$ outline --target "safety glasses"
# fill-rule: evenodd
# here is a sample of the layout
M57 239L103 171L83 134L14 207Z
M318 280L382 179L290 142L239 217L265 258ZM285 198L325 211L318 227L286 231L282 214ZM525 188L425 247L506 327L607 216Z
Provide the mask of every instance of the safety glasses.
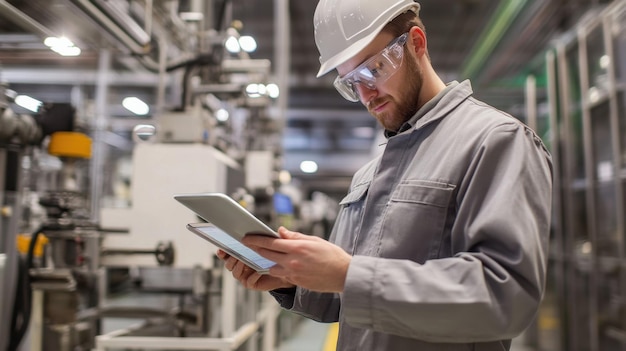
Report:
M370 89L375 89L377 84L384 82L395 73L402 63L404 50L403 47L407 40L408 33L404 33L392 41L380 52L367 60L353 70L342 77L338 76L334 81L334 85L338 92L348 101L355 102L359 102L359 94L357 89L357 85L361 85Z

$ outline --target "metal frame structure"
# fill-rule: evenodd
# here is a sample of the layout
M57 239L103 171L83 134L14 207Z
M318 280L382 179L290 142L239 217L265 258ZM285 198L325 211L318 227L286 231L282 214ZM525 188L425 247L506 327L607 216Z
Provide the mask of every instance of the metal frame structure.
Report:
M592 11L571 31L555 42L546 55L552 146L555 168L555 221L551 264L556 264L556 291L560 312L557 323L560 330L562 349L573 351L622 351L626 350L626 212L626 174L623 170L626 166L626 105L620 112L620 103L626 104L626 82L618 82L616 66L622 64L615 45L626 45L626 40L615 40L620 33L614 26L623 26L615 14L626 14L626 1L619 0L602 9ZM544 348L539 345L541 350L557 351L556 348Z
M237 300L237 290L242 288L225 268L222 277L222 295L221 318L219 322L220 333L221 337L186 337L182 338L145 336L131 336L130 334L147 326L148 322L141 323L96 337L96 346L94 351L102 351L113 349L128 348L150 350L166 350L170 349L183 350L218 350L223 351L236 349L247 341L252 340L262 331L262 351L270 351L275 349L276 324L280 309L272 298L265 294L261 308L257 311L256 306L248 306L244 304L244 308L252 312L247 314L251 317L237 328L236 323L237 307L243 303ZM249 350L256 350L256 345L250 345Z

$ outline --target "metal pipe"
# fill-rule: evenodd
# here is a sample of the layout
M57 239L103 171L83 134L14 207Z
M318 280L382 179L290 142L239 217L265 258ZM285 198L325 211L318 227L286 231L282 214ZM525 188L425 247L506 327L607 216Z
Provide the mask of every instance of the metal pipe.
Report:
M133 54L140 55L144 55L148 54L150 50L149 45L140 46L114 22L105 15L93 4L88 0L74 0L74 2L78 3L81 8L90 15L106 29L108 30L130 50Z
M527 125L536 132L538 132L537 127L537 111L536 80L533 75L528 75L526 81L525 89L526 109L527 118L526 121Z
M224 267L222 273L222 310L220 322L222 335L225 337L229 337L234 334L236 325L235 316L237 308L236 294L237 282L230 272Z
M153 0L146 0L146 5L144 21L145 23L144 29L146 33L150 36L152 35L152 18L153 4Z
M550 127L549 134L550 149L555 167L553 169L553 203L554 215L558 220L554 220L554 244L557 249L552 251L556 253L556 272L555 276L556 296L556 300L559 304L559 318L564 321L566 315L563 306L566 306L565 271L565 262L563 251L565 248L564 239L563 224L561 220L563 217L563 208L561 192L562 190L562 183L560 161L563 156L559 138L558 137L558 120L557 116L558 112L558 102L556 70L556 59L553 51L549 51L546 55L546 67L548 79L548 101L550 102L549 123ZM560 345L566 345L565 336L561 336Z
M563 218L564 228L564 246L566 267L566 280L568 285L566 289L569 293L566 300L567 308L570 318L567 318L567 326L566 330L572 331L576 330L577 322L576 317L579 307L575 298L577 272L574 254L575 230L572 225L573 220L577 217L574 213L574 198L573 191L574 165L575 159L571 148L574 139L571 134L572 132L572 122L570 119L570 96L565 44L559 42L556 46L557 60L557 69L559 92L559 97L562 125L564 132L562 138L564 147L563 154L563 166L564 170L563 177L563 193L564 214ZM573 332L569 332L567 338L565 348L572 351L579 351L581 346L579 333Z
M471 53L466 61L465 61L461 70L463 77L472 77L481 69L484 64L486 59L493 51L502 38L505 33L510 27L526 4L527 0L507 0L500 3L495 13L491 18L481 33L476 45L472 49Z
M600 17L607 20L602 20L604 45L606 49L606 55L611 59L607 69L609 98L609 103L611 143L613 151L613 171L614 192L616 194L616 204L615 208L616 222L616 240L617 254L622 268L626 257L625 246L626 224L626 220L623 215L626 210L626 206L624 196L624 186L622 180L622 158L623 152L621 146L620 120L618 102L617 71L615 66L618 62L615 50L612 32L611 28L615 25L614 18L610 15L621 11L626 11L626 2L616 2L605 9ZM626 269L620 269L618 274L619 286L622 302L626 293ZM622 313L619 321L622 328L626 328L626 315ZM626 350L626 343L622 341L622 350Z
M579 79L581 95L583 151L585 180L585 207L587 218L587 228L589 240L591 247L590 257L591 267L589 277L590 291L588 303L589 313L589 331L590 335L589 346L591 351L599 351L599 313L597 304L599 295L598 288L599 278L598 251L600 248L598 234L598 219L596 213L596 196L595 191L597 183L594 168L595 162L593 150L593 141L591 117L591 103L589 99L589 78L587 48L587 44L586 39L589 33L585 30L581 28L577 34L578 39Z
M103 135L106 130L108 87L108 74L110 70L111 60L111 55L110 51L103 48L100 52L98 67L98 75L96 85L96 93L95 105L96 115L93 124L93 133L92 156L90 173L91 177L91 197L91 207L90 220L96 224L99 220L100 203L102 191L102 184L103 180L102 173L104 161L104 151Z
M5 18L10 21L11 21L25 29L38 35L44 38L56 36L53 31L45 27L10 4L5 0L0 0L0 13L5 14Z
M274 40L275 44L276 72L275 73L280 94L277 100L278 108L279 133L282 133L286 126L289 91L289 73L291 57L290 54L290 31L289 0L274 0L274 14L275 18L274 25L274 30L275 36Z

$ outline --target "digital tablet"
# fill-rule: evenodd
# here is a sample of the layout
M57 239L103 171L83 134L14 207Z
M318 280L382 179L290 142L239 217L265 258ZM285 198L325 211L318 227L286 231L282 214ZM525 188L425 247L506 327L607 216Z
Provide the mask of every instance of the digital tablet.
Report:
M184 194L174 195L175 199L190 209L200 217L210 223L198 224L188 224L186 228L219 247L232 256L243 262L260 273L266 273L275 263L262 257L252 250L244 245L239 241L247 234L258 234L279 237L277 233L230 197L221 193L202 193L198 194Z
M267 274L270 268L276 264L274 262L263 257L237 240L232 236L210 223L191 223L187 225L188 229L199 236L219 247L230 255L236 258L259 273L263 274Z
M260 234L279 237L275 231L253 215L237 202L228 196L222 193L202 193L198 194L181 194L173 196L175 199L190 209L203 219L213 224L239 241L248 233Z

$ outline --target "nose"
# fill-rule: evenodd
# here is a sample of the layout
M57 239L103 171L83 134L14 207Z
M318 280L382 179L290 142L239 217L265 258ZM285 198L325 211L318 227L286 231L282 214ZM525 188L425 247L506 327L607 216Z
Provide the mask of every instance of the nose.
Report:
M356 84L356 89L362 103L366 105L370 101L378 95L378 91L376 87L372 88L370 88L366 85L362 84Z

